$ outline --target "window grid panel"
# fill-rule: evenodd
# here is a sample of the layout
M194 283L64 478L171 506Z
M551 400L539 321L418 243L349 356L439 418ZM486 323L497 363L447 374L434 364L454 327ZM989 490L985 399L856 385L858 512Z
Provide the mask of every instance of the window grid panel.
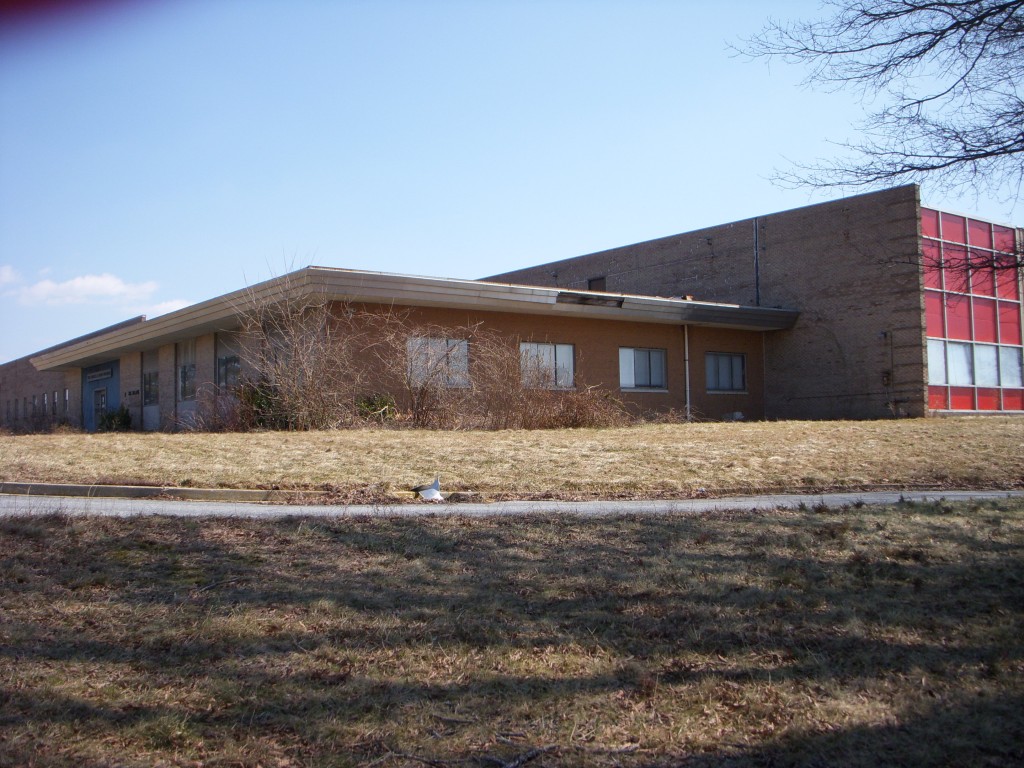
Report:
M745 355L736 353L716 353L710 352L705 355L706 384L708 392L745 392Z
M1024 403L1022 360L1024 356L1024 324L1017 272L1006 268L1016 247L1016 233L1014 229L969 218L922 209L921 222L926 335L929 339L928 365L929 405L932 409L999 410L1020 410ZM965 256L969 256L969 270L958 269ZM935 271L937 249L940 269Z

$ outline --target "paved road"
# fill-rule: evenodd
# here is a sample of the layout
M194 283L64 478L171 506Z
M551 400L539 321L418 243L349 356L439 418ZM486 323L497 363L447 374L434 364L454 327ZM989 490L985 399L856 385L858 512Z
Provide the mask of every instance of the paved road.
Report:
M816 495L790 494L666 501L599 501L577 502L533 501L445 504L413 503L409 504L328 506L316 505L272 505L230 502L105 498L52 497L0 494L0 515L25 516L58 513L77 516L103 516L126 517L145 515L165 515L183 517L236 517L279 518L293 516L335 517L354 516L415 516L437 514L484 516L557 512L586 516L590 515L700 513L727 510L765 510L823 503L834 508L861 502L869 504L893 504L901 499L917 501L945 499L952 500L1024 498L1024 491L913 491L832 493Z

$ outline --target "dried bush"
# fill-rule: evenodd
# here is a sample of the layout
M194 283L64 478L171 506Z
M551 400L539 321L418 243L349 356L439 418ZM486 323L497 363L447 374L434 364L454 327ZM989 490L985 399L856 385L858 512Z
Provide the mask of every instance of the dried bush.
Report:
M622 404L608 392L577 381L575 389L555 390L537 384L543 379L523 369L518 338L483 329L479 325L457 326L417 324L409 311L358 309L284 283L272 297L253 301L243 310L240 338L251 372L229 396L215 396L201 406L196 426L208 429L266 429L299 430L334 428L370 422L436 429L495 429L613 426L629 421Z
M383 424L394 420L400 414L394 396L388 393L374 393L358 397L356 401L357 414L364 420Z
M241 313L242 327L239 336L252 374L242 380L234 395L237 402L235 412L239 427L244 429L263 428L291 430L326 429L349 425L357 420L356 397L363 388L365 366L359 364L359 356L368 342L357 320L358 314L320 294L310 293L285 280L271 298L253 298Z
M388 339L378 347L380 363L389 368L394 379L400 382L411 425L417 427L449 429L528 429L612 426L624 424L630 419L623 405L606 390L577 381L574 389L554 389L536 385L543 378L524 369L518 339L474 326L449 327L437 326L414 326L403 321L390 323Z

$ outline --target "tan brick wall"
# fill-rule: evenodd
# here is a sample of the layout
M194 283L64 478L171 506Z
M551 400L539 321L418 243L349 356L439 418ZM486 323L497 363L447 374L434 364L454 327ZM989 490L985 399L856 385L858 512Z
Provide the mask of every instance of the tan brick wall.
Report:
M79 427L81 414L79 374L77 369L67 372L39 372L31 363L28 356L0 366L0 426L13 431L34 431L45 430L61 424ZM64 410L65 388L69 389L69 408L66 416ZM57 412L53 415L53 395L57 392ZM46 411L42 411L44 395L46 400ZM36 400L35 413L32 408L33 396Z
M159 347L158 394L161 426L161 430L171 430L176 422L176 348L174 343L169 343Z
M123 354L120 358L120 389L121 403L129 412L131 419L132 429L137 430L142 429L142 352L137 352Z
M469 312L460 310L418 308L409 310L408 322L417 327L433 326L461 329L476 327L506 336L514 343L529 341L575 344L575 370L577 386L598 386L614 393L635 413L676 411L683 414L686 407L686 375L684 333L682 326L660 324L528 315L496 312ZM762 333L692 327L689 331L691 403L697 416L716 419L739 410L747 418L763 418L764 375ZM619 347L666 349L667 392L636 392L619 388ZM749 386L746 393L733 395L708 395L705 385L704 354L708 351L744 353L747 357ZM470 348L471 376L473 352ZM371 311L374 307L359 307Z
M893 408L917 416L926 412L923 304L917 255L919 246L919 202L917 186L907 186L713 227L499 275L487 279L585 289L589 278L605 276L607 291L695 297L704 300L799 309L802 316L792 331L766 335L766 413L769 418L869 418L890 416Z
M213 399L216 392L216 335L211 333L196 337L196 368L197 402L206 402Z

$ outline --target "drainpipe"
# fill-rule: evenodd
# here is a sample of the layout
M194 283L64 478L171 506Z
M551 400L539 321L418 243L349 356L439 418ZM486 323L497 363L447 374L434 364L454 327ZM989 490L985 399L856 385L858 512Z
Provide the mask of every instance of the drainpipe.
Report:
M689 341L688 326L684 324L684 364L685 386L685 407L686 419L688 422L692 420L691 403L691 389L690 368Z
M755 292L755 306L761 306L761 300L760 284L759 245L759 218L753 218L753 226L754 260L753 264L754 268Z

